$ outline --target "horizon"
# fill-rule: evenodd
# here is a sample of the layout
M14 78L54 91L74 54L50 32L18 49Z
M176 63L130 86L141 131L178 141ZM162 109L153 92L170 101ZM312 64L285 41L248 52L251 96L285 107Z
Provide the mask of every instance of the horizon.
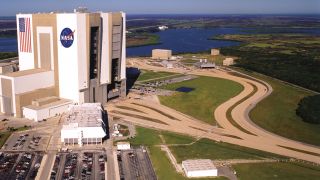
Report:
M128 0L109 0L102 2L98 0L92 0L89 2L85 0L69 1L55 0L57 1L47 0L37 0L29 2L22 2L19 0L10 0L12 1L2 2L0 9L0 16L13 16L20 13L24 14L38 12L48 12L61 11L72 12L73 9L81 6L83 7L87 7L90 12L101 11L107 12L120 11L126 12L129 15L158 14L190 14L194 15L201 14L239 14L243 15L252 14L320 14L320 0L308 0L307 2L302 0L271 0L267 1L259 0L251 1L253 0L227 0L223 1L213 0L200 0L196 1L192 0L162 0L161 2L154 0L135 0L135 2Z

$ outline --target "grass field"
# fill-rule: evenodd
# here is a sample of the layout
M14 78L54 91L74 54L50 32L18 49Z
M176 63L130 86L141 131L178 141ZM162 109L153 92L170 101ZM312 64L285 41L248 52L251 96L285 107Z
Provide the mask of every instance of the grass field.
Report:
M246 71L246 73L263 80L270 84L273 88L273 93L268 97L259 103L257 105L250 113L250 118L258 125L263 128L267 130L288 138L320 146L320 124L317 125L304 122L299 116L297 116L295 111L298 106L299 101L304 97L314 94L299 88L297 88L266 76L261 75L256 73Z
M141 70L141 73L137 80L138 81L144 81L153 79L158 78L163 78L167 76L175 75L177 73L165 72L158 72L146 70Z
M144 46L149 45L160 44L160 39L159 35L150 33L133 33L131 34L127 34L126 45L128 47L133 47Z
M241 85L235 82L223 79L210 77L200 77L195 79L178 83L172 84L167 85L161 88L172 90L183 86L186 87L194 88L194 90L190 92L186 93L182 93L178 92L171 96L159 96L160 102L164 105L172 108L176 110L189 115L205 122L212 124L215 122L213 114L214 110L222 103L233 97L241 92L243 88Z
M170 144L188 144L194 141L194 138L188 136L165 131L161 131L139 127L137 127L137 136L129 141L135 145L144 145L148 147L153 165L159 180L165 180L169 179L180 180L186 180L188 179L176 172L169 160L165 152L160 149L158 145L163 143L159 135L161 134L165 140L166 143L172 151L178 162L187 159L203 158L216 159L246 159L277 158L281 158L280 156L261 151L225 143L218 143L214 141L206 139L202 139L194 144L187 146L186 145L180 146L170 146ZM319 167L297 163L261 163L256 164L246 164L234 165L238 178L243 180L268 179L302 179L300 180L309 179L315 179L319 177L320 169ZM227 179L223 177L216 178L202 178L198 180L221 179Z
M239 146L221 142L217 142L207 139L202 139L191 145L187 146L171 146L170 148L176 158L178 162L188 159L197 158L203 158L216 160L217 159L251 159L274 158L283 158L283 157L273 154L257 150Z
M149 147L149 151L151 156L152 163L156 172L157 176L159 180L187 180L190 178L187 178L182 175L177 173L167 157L165 153L165 152L160 150L160 147L158 147L152 146L154 147ZM196 178L192 178L192 180L227 180L227 178L223 177L217 177L215 178L202 178L198 179Z
M318 180L320 176L320 169L319 167L304 165L306 164L290 163L260 163L258 164L245 164L233 165L233 168L236 170L238 179L241 180L258 180L256 179L263 180L275 179L288 180Z
M4 145L7 139L8 139L12 132L1 132L0 135L0 148Z

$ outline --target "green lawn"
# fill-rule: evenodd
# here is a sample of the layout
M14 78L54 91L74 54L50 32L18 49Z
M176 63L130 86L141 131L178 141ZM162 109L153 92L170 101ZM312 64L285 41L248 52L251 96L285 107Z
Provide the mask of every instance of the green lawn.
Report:
M195 138L189 136L177 134L175 133L164 131L160 133L163 135L161 136L163 136L166 143L167 144L187 144L191 143L195 141Z
M296 115L296 109L300 100L301 99L306 96L312 95L312 93L305 91L305 90L288 85L281 82L259 74L250 72L245 72L265 81L270 84L273 88L273 93L268 97L259 103L250 113L250 118L258 125L263 128L267 130L288 138L320 146L320 124L312 124L304 122L300 117Z
M162 142L159 136L161 133L168 145L169 144L186 144L192 142L195 138L165 131L161 131L139 127L137 127L137 136L129 141L135 145L143 145L147 146L150 153L150 157L158 178L160 180L174 179L175 180L187 180L187 178L176 172L169 160L165 152L160 150L159 144ZM225 143L218 143L214 141L206 139L203 139L190 146L169 146L177 160L179 162L186 159L205 158L214 159L257 159L274 157L279 158L280 156L261 151ZM236 170L238 178L244 180L254 180L258 179L262 180L266 179L293 179L310 180L317 179L320 175L320 169L319 167L298 163L259 163L255 164L245 164L233 165L233 168ZM224 179L227 179L223 177L219 177L217 178L202 178L198 180Z
M259 163L257 164L243 164L233 165L233 168L236 170L238 179L241 180L258 180L256 179L263 180L275 179L284 180L315 180L319 179L320 175L320 168L318 167L312 166L308 166L304 164L292 163Z
M161 144L161 140L159 136L159 131L156 130L139 127L137 127L136 130L137 134L135 138L129 140L129 142L133 145L142 145L149 146Z
M241 85L237 83L232 81L219 78L209 77L204 76L195 79L178 83L172 84L167 85L161 88L172 90L183 86L188 87L194 88L194 90L190 92L186 93L182 93L178 92L171 96L159 96L160 102L164 105L191 116L203 121L211 124L215 122L213 114L214 110L222 103L240 93L244 89Z
M172 75L174 75L177 73L165 72L158 72L146 70L141 70L141 73L137 80L138 81L145 81L151 79L160 78Z
M266 152L261 151L240 146L230 144L221 142L217 142L207 139L202 139L189 146L170 146L170 148L176 158L178 162L182 162L183 160L197 158L214 159L212 160L219 159L251 159L274 158L281 158L280 156Z
M151 159L158 178L160 180L187 180L191 178L187 178L182 175L177 173L174 168L172 164L170 162L165 152L160 150L160 147L151 146L149 149ZM198 179L192 178L192 180L227 180L227 178L223 177L218 177L214 178L202 178Z
M0 135L0 148L4 145L6 141L10 136L12 132L1 132Z

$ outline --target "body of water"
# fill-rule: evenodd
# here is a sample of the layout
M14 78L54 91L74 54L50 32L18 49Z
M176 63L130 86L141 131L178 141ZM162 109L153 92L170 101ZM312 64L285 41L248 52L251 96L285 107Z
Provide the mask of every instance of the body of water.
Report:
M16 37L8 38L4 38L0 37L0 52L16 52L18 51L17 46L17 41Z
M171 49L173 53L194 52L204 51L208 50L212 48L218 48L222 47L238 45L240 43L235 41L215 40L207 40L211 37L217 36L225 34L236 34L269 33L300 33L305 34L320 35L320 28L301 28L279 29L275 28L265 29L238 28L206 28L208 29L200 28L192 28L190 29L171 29L163 31L156 33L160 36L160 40L161 44L127 48L127 56L151 56L152 49L160 48L163 49ZM17 41L15 37L9 38L0 38L0 52L17 52Z
M156 33L160 36L160 40L161 44L155 45L143 46L137 47L127 48L127 56L150 56L152 49L171 49L174 53L191 52L195 52L204 51L213 48L217 48L236 45L240 43L235 41L213 40L209 40L209 38L215 36L225 34L241 34L246 33L239 28L213 28L207 29L193 28L191 29L171 29L164 31Z

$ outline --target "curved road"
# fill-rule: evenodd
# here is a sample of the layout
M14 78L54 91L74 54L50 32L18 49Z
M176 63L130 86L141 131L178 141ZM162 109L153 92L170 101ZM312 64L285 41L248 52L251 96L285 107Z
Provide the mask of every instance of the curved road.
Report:
M143 119L117 113L111 113L111 114L120 116L143 126L151 126L155 128L188 134L195 136L199 136L257 149L290 157L304 160L320 164L320 148L315 146L288 139L267 131L259 127L252 122L248 115L251 109L259 102L268 96L272 93L272 87L267 83L260 80L252 80L252 77L248 78L240 77L232 75L230 73L220 70L196 70L174 69L170 69L148 65L145 61L132 59L129 61L134 66L139 68L152 70L184 73L205 76L217 77L234 81L241 84L244 88L244 89L241 93L225 102L215 109L214 115L216 120L221 127L222 128L213 127L213 126L199 121L191 117L182 114L176 111L158 104L144 101L138 101L134 104L132 103L134 99L123 103L129 107L139 109L145 113L141 113L134 111L120 109L115 106L111 107L111 109L128 113L137 114L148 117L154 117L164 122L161 124ZM136 105L137 103L147 105L147 107L153 108L178 118L178 121L174 121L169 118L164 116L160 113L148 108ZM241 128L233 125L229 120L227 116L227 110L233 106L231 115L234 122L238 124Z

